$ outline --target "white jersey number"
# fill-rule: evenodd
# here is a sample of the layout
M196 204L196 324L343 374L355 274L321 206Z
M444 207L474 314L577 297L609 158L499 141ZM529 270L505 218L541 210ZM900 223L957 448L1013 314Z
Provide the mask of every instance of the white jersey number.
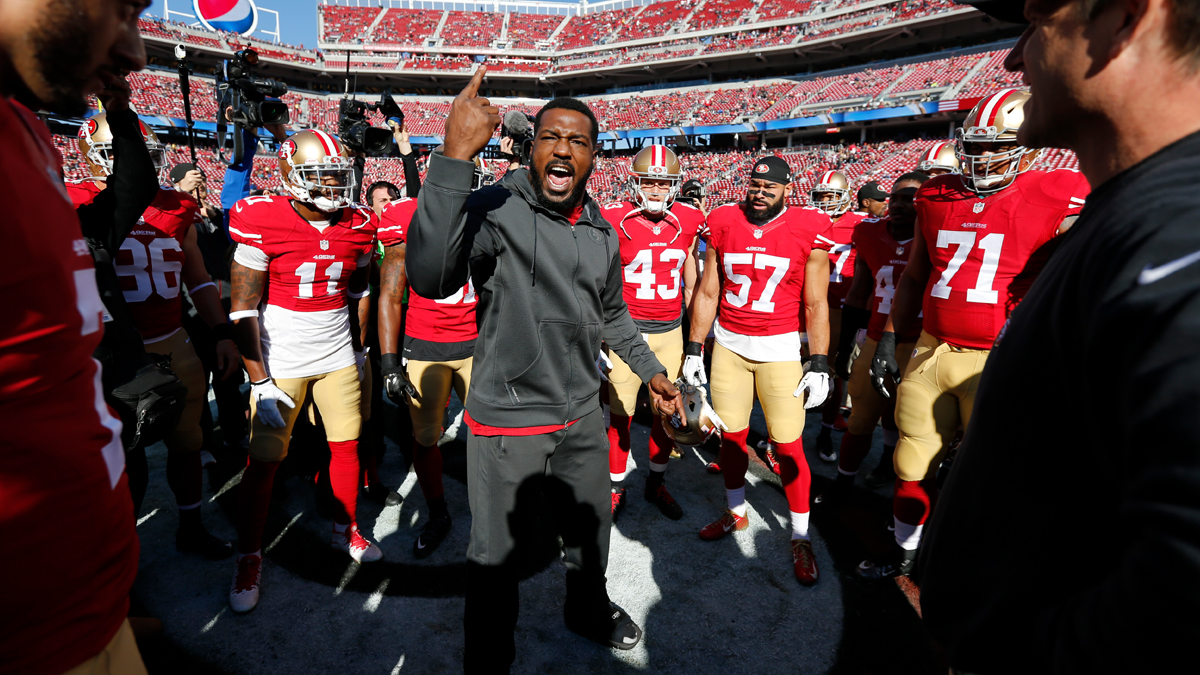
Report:
M772 300L773 295L790 266L790 259L761 253L732 253L723 255L726 278L729 282L739 285L737 293L727 290L725 296L726 301L735 307L741 307L750 302L750 310L766 313L774 312L775 304ZM752 281L750 277L733 271L735 266L752 264L755 269L773 269L758 299L749 302L749 296Z
M295 273L300 278L299 293L299 298L313 298L314 291L313 287L316 282L317 268L317 262L306 262L299 265ZM338 283L341 277L343 269L343 262L339 261L331 264L326 270L326 291L323 295L335 295L338 291Z
M979 240L978 247L984 251L975 287L967 290L965 299L969 302L987 304L997 304L999 293L991 288L997 273L1005 234L999 233L991 233ZM930 291L931 296L942 299L948 299L952 293L951 282L976 245L976 233L941 230L938 235L937 248L957 247L940 278Z
M891 311L892 301L895 293L894 276L893 277L894 269L892 265L881 266L875 277L876 284L875 295L880 298L879 306L876 310L877 312L885 315L889 315Z
M830 276L830 283L840 283L844 281L843 270L848 260L853 249L852 244L835 244L829 252L833 266L833 271Z
M182 269L182 262L177 260L169 261L164 259L164 252L169 250L181 253L181 247L176 239L163 237L155 238L148 246L130 236L122 243L120 250L128 251L132 257L132 264L114 266L118 276L129 277L134 280L135 288L123 291L126 302L135 303L144 301L154 293L165 299L171 299L177 297L180 291L180 273Z
M670 264L674 261L674 266L669 271L671 281L669 285L656 284L656 276L653 270L653 253L649 248L638 252L624 270L624 279L625 283L636 287L636 298L640 300L653 300L657 297L666 300L676 299L679 295L682 281L680 271L687 257L687 253L680 249L663 249L659 257L659 261Z

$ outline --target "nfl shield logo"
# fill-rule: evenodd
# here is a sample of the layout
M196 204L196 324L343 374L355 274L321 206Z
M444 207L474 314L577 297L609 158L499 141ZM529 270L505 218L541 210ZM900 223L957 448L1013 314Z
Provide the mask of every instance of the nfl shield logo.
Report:
M652 228L652 232L656 235L657 235L661 233L662 227L660 226L656 226Z
M983 202L979 202L973 205L973 212L977 214L981 212L984 208L985 204Z
M753 232L755 238L757 239L761 239L763 235L763 231L760 229L755 229Z
M330 245L328 240L321 240L320 243L320 248L323 250L328 250Z
M904 251L903 247L897 247L896 250L896 254L899 255L903 255Z

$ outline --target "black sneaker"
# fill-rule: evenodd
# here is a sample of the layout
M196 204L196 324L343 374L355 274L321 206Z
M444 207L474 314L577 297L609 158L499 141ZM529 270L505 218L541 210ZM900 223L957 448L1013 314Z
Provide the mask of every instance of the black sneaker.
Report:
M573 632L592 641L621 650L630 650L638 645L642 637L642 631L624 611L614 603L608 602L609 609L606 613L592 612L585 616L578 612L567 611L563 614L568 628Z
M894 481L896 477L893 463L894 447L885 446L883 454L878 465L864 477L864 483L868 488L877 489L884 487Z
M836 462L838 459L838 451L833 446L831 433L828 428L822 428L816 440L816 448L821 459L827 462Z
M914 570L918 551L902 549L898 546L894 546L892 551L888 556L874 560L866 560L860 563L855 572L861 577L871 579L879 579L897 576L910 576Z
M816 506L827 509L839 508L850 500L854 489L853 485L855 476L839 473L833 484L826 489L823 493L814 497L813 502Z
M427 558L437 549L449 532L452 522L449 514L441 517L431 518L425 525L423 532L414 543L413 552L415 557L419 559Z
M644 491L644 498L649 502L655 504L664 515L673 520L679 520L683 514L682 508L676 502L669 493L664 484L660 483L657 487L653 488L648 482Z
M371 482L365 489L367 497L373 502L390 506L394 506L401 503L402 499L397 492L388 487L381 482Z
M182 553L196 554L212 560L219 560L229 557L233 551L231 543L222 540L210 534L202 527L186 527L178 529L176 540L176 550Z

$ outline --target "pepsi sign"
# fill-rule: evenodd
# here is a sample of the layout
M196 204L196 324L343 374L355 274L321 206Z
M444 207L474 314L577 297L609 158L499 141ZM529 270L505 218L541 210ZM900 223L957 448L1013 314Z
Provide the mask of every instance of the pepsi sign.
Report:
M242 35L249 35L256 29L258 18L258 10L253 0L193 0L193 4L195 15L205 28L235 33Z

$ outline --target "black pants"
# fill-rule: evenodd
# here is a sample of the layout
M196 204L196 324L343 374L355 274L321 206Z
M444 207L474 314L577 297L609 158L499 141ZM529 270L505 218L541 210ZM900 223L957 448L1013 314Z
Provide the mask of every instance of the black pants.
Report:
M605 574L607 564L611 521L610 480L608 470L608 440L599 408L562 430L535 436L469 436L467 447L468 490L472 519L468 556L466 604L464 622L466 645L464 668L466 673L508 673L515 656L514 633L518 612L518 580L538 568L539 521L547 522L562 539L567 572L567 611L609 611Z

